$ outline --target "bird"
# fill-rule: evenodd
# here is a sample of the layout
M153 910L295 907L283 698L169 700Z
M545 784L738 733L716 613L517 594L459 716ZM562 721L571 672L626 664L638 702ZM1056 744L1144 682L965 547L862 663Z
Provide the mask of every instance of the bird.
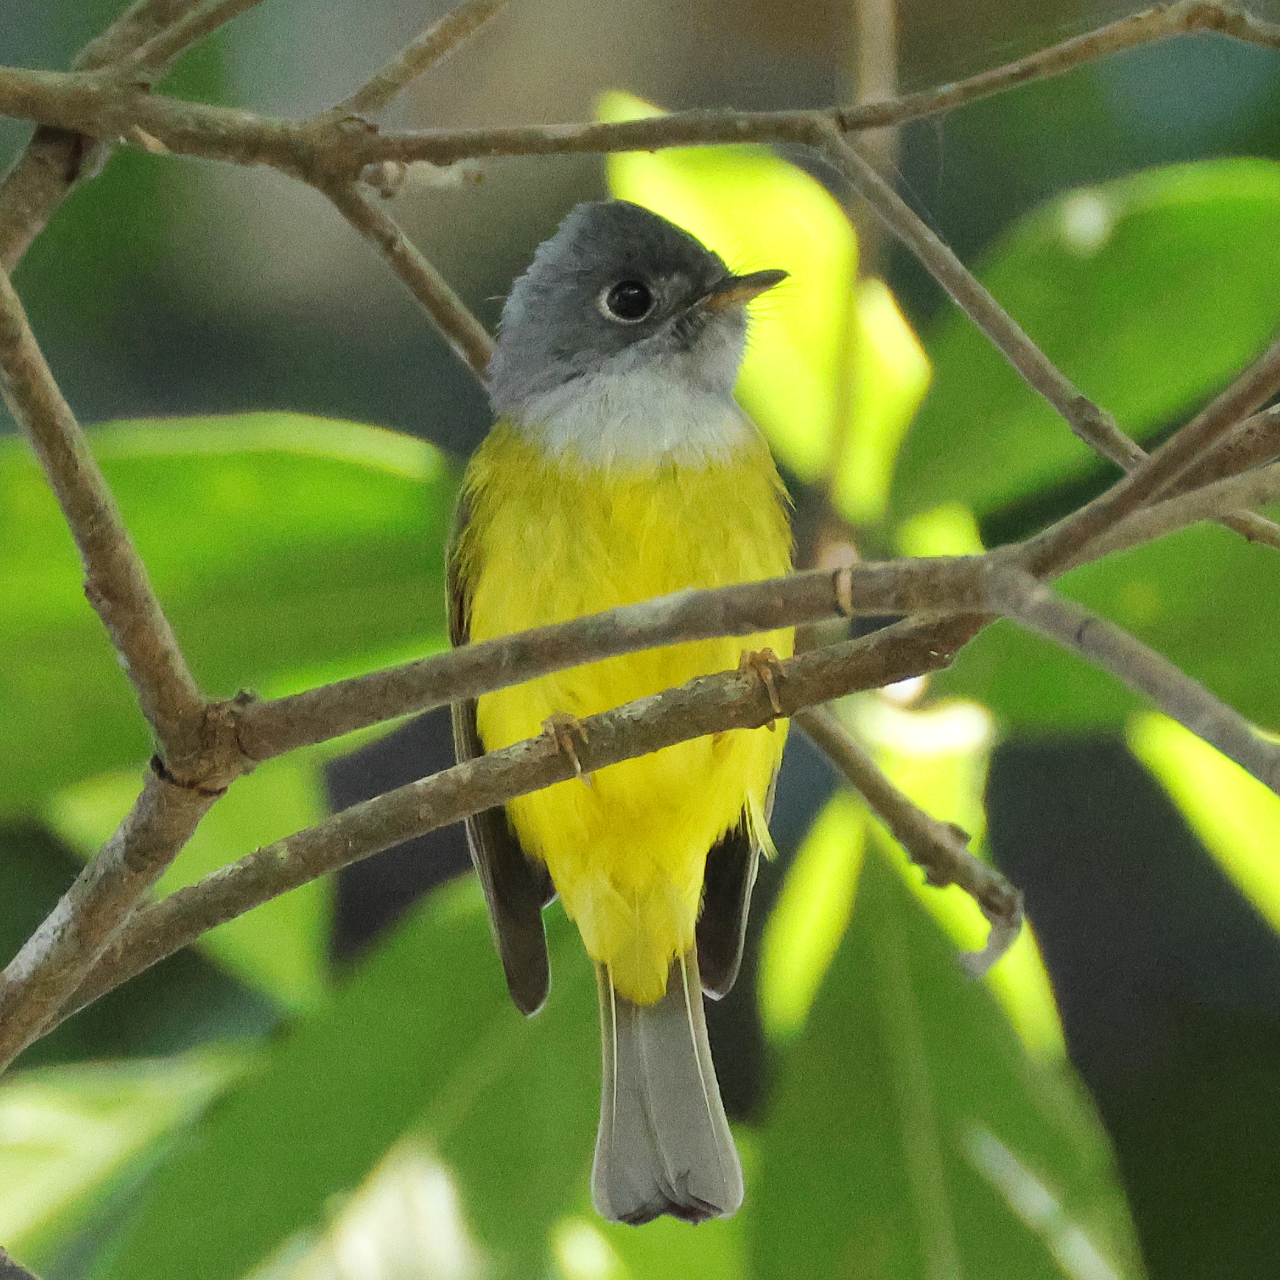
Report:
M690 233L643 206L610 199L576 205L515 282L504 305L486 379L495 421L464 476L448 561L450 636L455 645L481 641L672 593L782 576L792 569L790 501L764 438L732 396L747 332L746 304L787 277L781 269L738 274ZM718 1089L707 1036L702 994L718 999L730 989L740 966L746 919L787 732L781 717L774 725L711 734L565 781L467 819L468 843L486 895L493 934L515 1005L530 1016L542 1006L550 984L542 909L558 895L595 965L600 1001L603 1078L600 1121L592 1172L592 1201L603 1218L640 1225L665 1213L692 1222L733 1214L743 1201L743 1176ZM453 704L454 748L462 761L547 732L573 757L578 720L712 672L752 666L773 689L772 674L794 648L791 628L750 637L683 643L597 661Z

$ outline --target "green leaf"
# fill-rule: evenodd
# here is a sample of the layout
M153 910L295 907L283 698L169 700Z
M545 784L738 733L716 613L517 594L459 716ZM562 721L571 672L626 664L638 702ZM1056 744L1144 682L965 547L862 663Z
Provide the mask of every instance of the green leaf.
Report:
M1147 711L1131 718L1125 734L1130 750L1160 784L1217 863L1275 931L1280 931L1280 860L1277 856L1277 834L1280 830L1280 797L1206 742L1163 715Z
M878 280L856 282L857 248L852 227L834 199L816 180L761 146L732 146L613 154L606 161L612 194L644 205L687 229L739 271L780 266L791 278L759 302L737 388L738 397L769 439L780 459L804 481L832 480L833 500L850 519L878 518L886 502L894 454L929 380L928 362L888 290ZM628 94L611 91L600 100L598 118L615 121L662 114L658 108Z
M1280 727L1280 684L1264 676L1280 662L1280 609L1275 552L1214 525L1203 524L1073 571L1055 586L1135 634L1250 719L1264 726ZM1006 725L1035 729L1116 726L1145 702L1110 675L1008 621L998 621L963 648L952 668L936 677L935 689L976 698L991 708Z
M455 483L439 454L425 443L374 428L285 414L257 414L244 417L116 424L91 433L92 444L198 680L211 695L230 695L243 686L284 690L318 666L335 676L371 669L388 650L430 651L443 643L443 547ZM1 815L32 812L46 795L75 781L144 759L151 749L146 728L100 623L83 598L79 559L43 477L20 439L0 440L0 697Z
M1081 391L1114 413L1121 428L1140 439L1213 392L1264 346L1280 324L1280 165L1266 160L1231 159L1172 166L1059 197L1020 221L978 268L979 276L1005 308ZM1085 474L1094 464L1094 455L1023 381L967 317L950 307L926 343L935 370L934 384L899 454L892 506L899 518L950 501L962 501L981 516L1042 486Z
M163 1136L191 1119L239 1071L239 1063L227 1054L201 1054L165 1061L51 1067L13 1074L0 1085L0 1237L9 1251L31 1267L42 1270L65 1241L88 1220L114 1184L136 1166Z
M986 988L963 977L952 948L880 855L871 853L864 862L852 921L799 1040L783 1056L778 1089L760 1139L762 1175L749 1228L752 1274L763 1280L826 1280L861 1273L885 1277L1017 1276L1021 1280L1108 1280L1141 1275L1133 1233L1102 1130L1080 1092L1056 1069L1029 1060Z
M548 917L555 983L548 1007L527 1021L510 1004L476 884L471 879L437 893L409 919L320 1014L305 1018L270 1052L261 1069L202 1121L149 1187L144 1210L128 1232L108 1275L140 1280L199 1275L202 1280L231 1280L265 1259L299 1232L322 1228L330 1199L356 1188L382 1155L412 1124L458 1181L466 1217L498 1276L536 1276L546 1265L548 1231L580 1196L589 1168L598 1101L598 1051L593 973L573 927L555 910Z
M321 769L328 752L310 750L268 762L235 783L226 796L213 807L156 887L162 897L257 849L320 821L328 811ZM328 878L311 882L267 902L204 935L198 944L236 976L264 991L287 1009L312 1007L326 993L330 892ZM55 794L45 808L46 823L66 843L87 859L111 835L140 792L141 768L97 776Z

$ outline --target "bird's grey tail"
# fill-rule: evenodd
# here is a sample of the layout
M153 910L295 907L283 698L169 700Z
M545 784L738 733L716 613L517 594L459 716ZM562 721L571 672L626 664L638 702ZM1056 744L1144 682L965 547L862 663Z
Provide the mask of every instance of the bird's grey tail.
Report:
M601 1114L592 1180L593 1201L598 1212L607 1219L639 1225L665 1213L692 1222L734 1213L744 1197L741 1167L723 1108L709 1050L696 950L672 963L666 994L654 1005L638 1006L617 993L604 966L597 966L601 1013L603 1074Z

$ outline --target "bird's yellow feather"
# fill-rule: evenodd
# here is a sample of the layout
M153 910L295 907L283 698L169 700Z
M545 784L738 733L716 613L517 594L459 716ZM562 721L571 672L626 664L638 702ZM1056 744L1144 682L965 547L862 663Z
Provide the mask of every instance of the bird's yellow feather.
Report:
M456 549L458 571L470 600L470 639L477 641L569 619L690 587L714 587L788 573L792 547L784 493L766 445L756 435L724 457L672 454L625 466L587 465L565 451L550 454L528 436L500 422L473 458L464 487L470 516ZM688 742L595 772L589 787L570 781L509 802L508 816L525 851L544 862L592 957L606 965L618 992L639 1005L662 997L671 961L693 947L706 857L718 839L747 812L760 815L784 746L786 723L776 729L736 730ZM601 661L480 697L477 726L486 751L540 734L544 720L558 712L585 717L708 673L735 668L743 650L769 647L783 659L793 650L790 629L749 637L693 642Z

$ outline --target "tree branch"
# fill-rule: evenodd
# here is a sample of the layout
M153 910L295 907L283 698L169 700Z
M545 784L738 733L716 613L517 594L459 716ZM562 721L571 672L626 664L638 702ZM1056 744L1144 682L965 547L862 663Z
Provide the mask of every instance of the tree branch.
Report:
M907 852L912 862L924 869L927 883L938 888L955 883L976 901L991 925L987 944L981 952L964 954L965 967L975 976L983 976L1007 951L1019 934L1023 917L1022 896L995 867L978 859L968 848L969 835L954 824L941 822L924 811L889 780L870 755L828 708L816 707L796 713L795 722L836 765Z
M106 149L77 132L41 126L0 183L0 268L10 273L82 174L92 173L105 158ZM94 70L119 61L187 15L201 0L139 0L80 52L72 63L74 70Z
M363 196L352 182L323 184L319 187L353 227L375 245L401 280L422 305L438 330L446 339L457 356L482 380L493 349L493 343L488 333L436 269L409 240L397 223Z
M100 964L58 1017L58 1021L217 926L288 890L389 847L527 793L575 777L575 764L545 734L466 762L347 809L315 827L275 843L134 914ZM590 772L690 739L737 728L758 728L777 718L768 689L755 673L732 671L698 678L678 687L586 719L578 756L582 771ZM848 693L893 682L901 670L939 665L944 655L916 648L908 633L900 633L891 647L868 637L805 653L782 663L775 689L784 716ZM44 1034L57 1023L49 1023L34 1035Z
M403 715L421 712L592 661L665 645L726 636L746 636L783 627L845 616L924 613L939 608L935 601L981 603L979 558L935 558L863 564L836 571L812 570L783 578L706 590L691 590L525 632L468 645L404 665L353 678L272 701L247 703L234 709L235 735L254 763Z
M1234 427L1280 389L1280 338L1274 343L1201 412L1108 491L1028 541L1023 547L1021 564L1038 577L1069 560L1072 555L1162 490L1174 486L1184 472L1199 464Z
M1248 721L1173 664L1116 625L1052 591L1031 575L992 563L985 568L989 606L1109 672L1127 686L1153 701L1161 710L1230 758L1269 788L1280 795L1280 744L1262 738Z
M112 69L124 84L149 85L162 76L181 54L236 17L259 4L262 0L205 0L201 4L185 7L186 11L174 22L159 31L122 59Z
M430 25L363 86L332 109L334 116L367 116L376 114L388 105L409 83L441 62L455 49L489 21L506 4L506 0L469 0Z
M64 400L36 342L19 299L7 276L0 272L0 386L14 416L24 428L45 471L81 554L86 576L85 590L123 660L143 711L165 749L168 767L177 771L190 767L199 751L199 732L204 716L204 704L107 485L69 406Z
M294 174L318 163L332 176L354 179L365 166L391 160L447 165L466 158L661 149L666 147L747 142L813 142L818 132L833 130L843 133L883 127L930 116L1037 79L1057 75L1107 55L1166 37L1209 30L1280 49L1280 26L1261 21L1228 4L1199 0L1181 0L1167 9L1149 10L970 79L890 101L818 111L753 112L694 110L651 119L612 124L589 123L495 129L437 130L385 135L373 129L351 129L329 117L302 124L128 91L108 79L0 68L0 112L113 140L136 138L135 129L162 142L170 151L248 164L268 163Z
M1089 542L1080 557L1072 560L1068 567L1103 558L1110 554L1149 542L1202 520L1221 520L1223 512L1246 506L1261 505L1280 500L1280 463L1273 464L1222 479L1137 510Z

